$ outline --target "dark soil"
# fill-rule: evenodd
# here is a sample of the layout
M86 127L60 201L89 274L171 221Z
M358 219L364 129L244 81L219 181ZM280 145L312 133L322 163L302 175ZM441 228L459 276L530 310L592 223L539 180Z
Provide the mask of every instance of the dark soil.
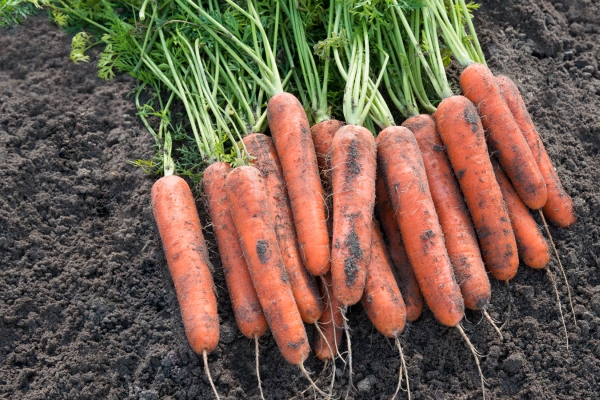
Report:
M75 66L68 60L70 38L39 16L14 29L0 31L0 381L0 397L8 399L159 399L213 398L200 359L187 344L176 299L151 212L150 189L154 179L126 162L153 155L152 137L140 126L129 92L134 83L124 76L107 83L96 78L94 62ZM550 281L545 273L523 267L507 289L494 280L491 315L502 322L511 303L512 312L502 341L478 313L469 312L465 330L482 355L482 366L491 398L571 399L600 398L600 191L600 115L600 4L589 0L486 0L475 20L491 70L516 79L567 191L573 196L580 219L571 230L551 229L573 290L577 327L568 308L565 283L558 281L569 337L568 349ZM456 330L441 327L428 311L402 335L413 399L481 399L479 381L472 357ZM254 371L254 344L240 335L236 327L216 251L212 251L221 325L221 343L208 359L219 393L225 398L259 398ZM356 387L353 398L389 398L394 390L399 363L395 345L375 331L359 305L349 312ZM266 397L277 399L314 397L297 368L284 362L270 336L261 339L261 371ZM318 376L323 365L311 356L305 365ZM338 395L347 381L346 374L337 378ZM206 233L213 250L217 250L209 227ZM207 224L206 212L199 201L203 223ZM549 267L558 278L554 260Z

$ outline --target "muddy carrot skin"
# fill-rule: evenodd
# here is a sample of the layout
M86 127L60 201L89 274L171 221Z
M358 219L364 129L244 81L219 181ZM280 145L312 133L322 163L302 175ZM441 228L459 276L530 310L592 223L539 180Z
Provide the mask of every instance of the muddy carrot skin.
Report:
M311 133L315 149L318 164L322 177L324 187L331 186L331 145L336 132L345 124L341 121L331 119L333 120L326 120L314 125L311 129Z
M367 268L367 279L364 292L361 301L363 307L369 318L378 331L386 337L393 338L400 334L404 329L406 322L406 308L401 294L392 271L392 263L384 243L380 229L377 223L373 221L372 239L370 263Z
M314 125L311 129L311 133L314 145L326 202L327 218L327 223L330 235L332 230L333 216L332 180L331 155L331 146L335 133L345 124L337 120L326 120Z
M231 169L228 163L218 162L210 165L203 173L203 189L208 201L209 210L219 250L223 270L237 324L243 335L251 339L262 336L268 330L268 325L264 315L241 248L238 241L237 231L233 222L227 197L225 181Z
M306 114L301 104L293 95L283 92L272 97L268 104L268 122L281 164L288 192L296 229L298 244L305 267L315 276L322 275L328 271L330 266L330 244L327 228L325 204L311 132Z
M518 268L518 257L516 243L509 216L498 185L495 178L488 152L483 129L477 110L472 102L463 96L452 96L443 100L434 115L440 136L470 212L479 242L483 259L487 268L496 279L505 281L514 278Z
M406 309L406 319L410 322L414 322L420 317L423 307L423 297L419 288L417 279L415 275L405 250L401 235L390 199L381 173L378 172L376 180L376 196L375 213L387 240L387 247L392 260L392 271L396 277L397 282L403 297Z
M210 352L217 347L219 339L219 326L216 299L211 271L212 266L210 262L193 195L187 183L180 177L170 175L160 179L153 185L151 195L154 216L158 227L170 272L175 286L187 338L193 350L197 353Z
M500 162L506 172L519 196L530 209L541 209L547 201L546 185L537 163L527 142L502 96L499 88L491 71L483 64L475 63L465 68L460 77L460 85L465 96L477 106L484 127L488 133L488 140L492 149L497 151Z
M338 130L332 143L333 222L332 255L331 267L333 282L333 293L344 306L352 305L361 300L366 278L366 269L369 262L371 242L373 212L375 199L376 157L376 146L372 133L366 128L353 125L346 125Z
M510 215L511 222L517 242L517 246L520 259L528 266L532 268L539 269L546 267L550 259L550 253L548 245L538 226L525 205L518 196L515 191L510 182L502 170L498 163L494 162L494 170L496 178L501 190Z
M567 228L574 224L577 220L572 200L561 184L559 176L554 168L539 134L536 129L519 91L515 83L509 78L505 76L497 76L496 79L502 94L518 126L526 139L546 183L547 195L547 201L543 208L543 212L547 219L556 226L563 228Z
M254 167L244 166L233 169L226 178L227 194L233 219L250 273L264 313L274 338L284 358L291 364L301 365L308 355L310 350L304 326L293 295L287 272L284 266L274 229L274 225L270 210L266 188L260 172Z
M430 115L423 114L409 118L402 124L411 130L415 136L422 154L429 185L434 203L444 235L446 247L453 267L456 280L460 288L466 307L475 310L483 309L489 304L491 296L491 287L483 262L469 212L449 162L446 156L444 146L439 136L434 119Z
M331 360L338 354L338 350L342 339L343 315L342 310L342 304L337 300L333 294L333 285L330 271L321 278L320 286L322 297L326 305L323 313L318 323L327 341L327 344L322 336L315 330L314 343L314 349L316 357L320 360ZM324 286L327 285L327 290Z
M253 158L252 163L261 173L266 186L271 214L273 218L275 231L284 264L287 271L298 308L304 322L310 324L315 323L320 317L323 310L323 306L314 277L304 267L297 244L291 209L278 157L271 138L263 134L257 133L246 136L243 140L247 150Z
M446 250L442 232L431 196L425 170L418 145L411 131L404 127L393 126L383 130L377 137L378 161L394 210L406 250L425 301L439 322L447 326L454 327L461 321L464 315L464 305L460 290L454 278L451 263Z

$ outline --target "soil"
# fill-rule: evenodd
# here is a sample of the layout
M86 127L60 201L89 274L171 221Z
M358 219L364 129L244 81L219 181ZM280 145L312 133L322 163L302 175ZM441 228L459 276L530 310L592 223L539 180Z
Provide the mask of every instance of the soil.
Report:
M187 344L174 291L151 212L149 192L154 179L127 162L151 157L154 142L137 119L132 98L126 96L135 82L124 76L108 82L97 79L94 63L75 65L68 61L70 38L40 15L13 29L0 31L0 303L0 397L8 399L180 399L213 398L200 358ZM570 343L567 348L554 293L547 273L522 267L509 287L493 280L493 301L489 311L499 321L509 320L502 340L477 312L468 312L465 330L480 353L489 397L501 399L600 399L600 199L598 180L600 173L600 70L600 3L588 0L486 0L474 19L489 64L493 72L507 74L517 81L566 189L573 196L580 219L570 230L550 228L573 290L575 317L567 306L567 290L552 260L550 268L557 280ZM481 399L479 380L472 357L456 329L443 328L428 311L401 335L413 399ZM244 338L236 327L210 227L205 232L212 250L221 329L220 345L208 358L211 371L222 399L259 399L254 368L254 343ZM376 332L359 305L349 311L356 389L349 398L371 399L390 398L394 391L400 361L393 343ZM314 398L305 378L279 355L271 335L260 339L261 374L266 397L275 399ZM323 365L311 356L305 364L325 384ZM342 395L348 379L339 361L336 394ZM203 203L198 201L202 221L209 227Z

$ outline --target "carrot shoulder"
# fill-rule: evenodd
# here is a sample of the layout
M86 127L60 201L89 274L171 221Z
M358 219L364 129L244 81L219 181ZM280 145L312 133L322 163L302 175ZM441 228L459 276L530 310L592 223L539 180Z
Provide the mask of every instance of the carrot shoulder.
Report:
M543 208L544 215L554 224L563 228L567 228L577 221L577 217L574 211L573 201L562 185L559 176L554 168L539 134L533 123L525 104L515 83L509 78L505 76L497 76L496 80L500 88L502 94L517 124L525 137L546 183L547 195L547 201Z
M371 242L373 212L375 199L376 155L376 147L374 137L367 128L347 124L336 132L332 145L333 197L333 227L331 268L333 281L333 293L344 306L353 305L361 299L365 283L367 266L369 262Z
M488 152L482 125L473 102L462 96L453 96L442 100L434 116L437 124L439 133L469 209L476 231L485 265L494 277L499 280L511 280L518 270L518 258L516 242L506 207L503 201L502 194L495 178Z
M497 163L494 163L494 170L496 178L501 190L508 209L516 239L519 256L527 266L538 269L543 268L547 265L550 259L550 254L548 245L531 214L525 205L518 196L510 182Z
M327 229L325 205L315 152L310 129L306 114L301 104L293 95L283 92L272 97L268 104L268 121L271 132L281 164L290 200L299 246L305 267L315 276L321 275L329 271L330 251L329 237Z
M391 269L392 263L384 243L380 229L377 223L373 220L372 235L371 255L368 267L367 278L364 293L361 302L369 318L378 331L386 337L394 338L403 331L406 323L406 308L401 294Z
M450 261L445 246L442 232L431 196L424 166L417 143L411 131L404 127L393 126L383 130L377 138L379 164L395 213L405 247L425 300L439 322L447 326L456 326L464 317L464 305L459 288L454 278Z
M376 180L376 198L375 211L380 224L386 237L389 253L393 262L393 271L396 277L398 285L402 294L406 309L406 319L410 322L416 321L422 313L423 305L423 297L419 288L417 280L405 250L401 235L390 199L381 173L378 173Z
M214 231L217 241L223 270L238 328L248 338L260 337L267 331L268 325L264 315L245 260L239 243L236 229L232 219L226 191L226 178L231 169L228 163L218 162L210 165L203 173L203 189L207 199Z
M315 323L320 317L323 310L323 305L321 301L314 277L304 267L297 244L292 214L279 160L271 138L263 134L256 133L246 136L243 140L247 150L253 158L252 165L261 172L266 188L275 231L284 264L287 271L298 308L304 322L311 324Z
M153 213L158 227L170 272L175 286L187 338L194 351L200 354L214 350L219 340L219 326L217 310L217 304L211 272L211 266L194 199L189 187L183 178L172 175L161 178L153 185L152 192Z
M460 85L465 96L476 105L480 113L483 126L489 134L488 139L493 150L497 151L500 162L520 197L527 206L533 209L539 209L543 207L547 200L546 184L527 142L502 96L499 88L491 71L483 64L476 63L467 67L460 76Z
M491 287L480 252L470 215L457 182L445 153L443 144L437 131L435 121L430 115L422 114L410 118L402 124L411 130L415 136L422 154L429 185L434 203L444 235L446 247L452 264L455 276L467 308L477 310L485 308L489 303L491 296Z
M257 294L273 336L284 358L292 364L301 365L308 355L310 350L304 326L293 295L288 275L284 267L276 237L264 182L259 171L253 167L244 166L232 169L226 180L228 200L230 204L232 216Z

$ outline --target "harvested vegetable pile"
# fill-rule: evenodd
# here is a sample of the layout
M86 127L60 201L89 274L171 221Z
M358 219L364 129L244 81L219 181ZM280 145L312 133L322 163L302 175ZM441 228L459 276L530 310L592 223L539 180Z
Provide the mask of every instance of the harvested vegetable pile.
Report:
M0 384L9 397L79 396L83 397L134 396L142 398L211 396L200 358L191 351L183 334L179 310L165 265L152 261L163 257L149 210L147 197L150 181L123 162L127 159L146 159L152 154L139 152L142 146L151 146L150 138L133 115L132 101L121 97L129 88L119 88L115 99L116 84L104 84L92 78L94 68L69 66L65 59L68 39L60 35L63 50L55 56L43 56L54 49L46 44L52 28L38 20L2 33L2 45L9 49L0 61L3 78L1 100L2 160L12 172L4 183L2 219L8 229L2 244L6 249L3 271L2 338L3 364ZM483 373L488 381L487 391L500 396L583 397L597 393L595 354L597 344L597 261L599 240L597 207L598 195L594 177L598 169L598 123L593 110L596 105L594 24L587 31L581 16L569 11L571 37L567 37L567 14L533 6L531 21L548 24L547 34L521 37L509 23L503 31L497 21L525 14L511 5L498 5L499 15L489 3L475 20L491 70L516 79L565 186L574 199L580 220L570 231L551 228L574 292L577 328L566 306L570 345L566 350L554 296L546 275L521 266L506 295L505 287L492 279L492 302L488 312L502 321L512 300L510 321L501 341L487 323L476 324L482 314L468 311L465 330L482 354ZM456 331L442 328L428 311L401 336L414 398L466 395L475 398L481 395L472 359ZM254 374L254 344L238 337L216 251L213 255L222 339L208 360L219 393L236 398L259 395ZM392 346L373 331L360 306L354 306L347 312L353 343L355 398L388 397L394 392L399 362ZM266 397L288 398L308 388L296 369L283 362L270 335L261 339L261 376ZM13 39L19 34L41 32L26 45ZM310 371L320 371L322 365L311 356L304 364ZM336 392L346 389L347 373L336 379ZM210 221L200 200L202 223ZM45 72L36 65L65 70ZM559 282L561 298L566 299L566 288ZM120 228L101 228L103 220ZM521 64L532 67L526 75Z

